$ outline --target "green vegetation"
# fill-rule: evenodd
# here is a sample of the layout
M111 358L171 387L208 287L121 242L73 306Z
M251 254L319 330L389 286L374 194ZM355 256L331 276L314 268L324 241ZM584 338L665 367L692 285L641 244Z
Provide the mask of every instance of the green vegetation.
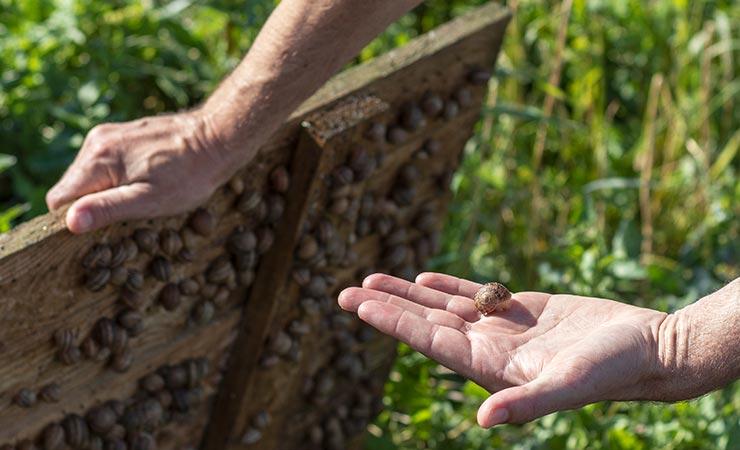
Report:
M445 234L444 249L431 268L478 280L498 279L513 289L544 290L606 297L672 312L740 274L740 185L737 181L740 123L738 61L740 54L740 4L731 1L637 0L572 1L569 20L563 20L570 1L521 0L508 2L514 10L487 106L453 186L455 196ZM240 0L110 1L82 0L0 0L0 142L0 233L19 220L44 212L43 194L70 162L89 127L103 120L122 120L185 107L199 102L242 56L272 8L273 1ZM670 405L602 403L571 412L557 413L526 425L482 430L475 425L475 410L487 393L403 346L386 393L386 409L371 428L368 449L478 449L498 447L521 449L646 449L661 448L740 449L740 386L736 385L694 401ZM360 61L394 47L481 2L430 0L394 25L363 52ZM559 46L559 30L565 31L562 52Z

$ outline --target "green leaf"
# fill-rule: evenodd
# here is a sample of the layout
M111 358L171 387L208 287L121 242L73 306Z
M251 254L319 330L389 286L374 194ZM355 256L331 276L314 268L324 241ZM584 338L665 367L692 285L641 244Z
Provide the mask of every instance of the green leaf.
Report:
M0 173L1 173L13 166L17 163L17 159L15 156L6 154L1 154L0 152Z

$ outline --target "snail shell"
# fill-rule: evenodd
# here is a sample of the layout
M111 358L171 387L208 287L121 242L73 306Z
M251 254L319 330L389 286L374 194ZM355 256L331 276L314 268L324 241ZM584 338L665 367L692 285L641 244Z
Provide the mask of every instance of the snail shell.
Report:
M474 68L468 73L467 78L468 82L474 85L486 85L491 77L491 72L482 68Z
M168 283L160 292L159 301L162 305L167 311L174 311L180 305L181 301L180 292L180 288L177 284L173 283Z
M473 103L471 90L465 87L461 87L454 92L453 97L457 102L460 106L464 108L469 106Z
M281 165L277 167L271 172L270 177L270 184L273 190L277 192L282 193L286 192L289 188L290 184L290 175L286 167Z
M437 117L442 110L444 106L444 102L440 96L436 94L431 92L426 92L421 101L421 107L424 113L425 114L430 117Z
M481 314L488 315L498 310L506 310L510 307L511 299L511 292L502 284L496 282L492 282L484 285L477 291L474 297L475 306Z
M172 256L176 256L180 251L183 247L183 242L181 237L179 233L172 229L166 229L161 232L160 239L162 251L166 254Z
M166 258L159 256L155 257L150 266L151 274L157 279L163 282L168 282L172 274L172 267L170 262Z
M87 274L85 282L85 286L91 291L100 291L107 284L111 277L111 270L106 267L99 267L91 270Z
M57 424L51 424L44 429L42 438L44 450L60 450L64 446L65 442L65 430L61 425Z
M373 122L369 127L365 133L365 138L375 142L382 142L386 137L386 125L378 122Z
M35 405L37 397L35 392L27 388L22 388L15 396L13 400L15 404L21 407L25 408L29 408Z
M389 128L387 132L387 139L389 143L396 144L401 144L405 142L408 138L408 134L403 128L394 125Z
M137 245L138 249L146 253L152 254L157 250L159 243L159 239L158 234L154 231L148 228L141 228L134 231L133 238Z
M400 124L408 131L414 131L426 125L426 121L421 109L414 103L407 103L402 107Z
M189 222L190 227L197 233L202 236L208 236L213 232L216 226L216 220L213 214L205 208L198 208L191 216Z
M82 266L87 269L91 269L105 267L110 267L112 256L112 251L109 245L103 244L95 244L82 259Z
M444 119L450 120L458 116L459 112L460 106L455 100L450 100L445 103L443 114Z
M128 253L127 244L123 240L111 247L112 255L110 265L112 267L117 267L124 263L128 258Z
M66 440L68 445L73 448L80 448L87 444L89 437L89 431L87 423L81 416L74 414L66 416L62 423L66 436Z
M119 266L112 269L110 278L109 282L113 285L119 287L123 286L126 282L128 278L128 269L122 266Z
M61 396L61 390L60 386L56 383L50 383L42 388L38 394L38 398L47 403L59 403Z
M88 413L87 418L88 426L96 433L103 435L109 431L117 421L117 416L113 409L106 405L104 405L94 409Z
M141 380L140 384L143 389L148 392L152 394L156 393L164 389L165 385L165 381L161 375L155 373L147 376Z

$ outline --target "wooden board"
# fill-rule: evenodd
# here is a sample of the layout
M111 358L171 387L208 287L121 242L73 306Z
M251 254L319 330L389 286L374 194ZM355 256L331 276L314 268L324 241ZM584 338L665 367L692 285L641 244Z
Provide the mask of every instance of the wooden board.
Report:
M54 425L75 414L85 416L109 400L123 401L127 414L135 414L148 399L178 395L180 410L169 406L156 422L136 431L156 439L159 448L350 448L362 440L357 437L380 408L380 394L394 355L395 344L338 310L335 299L342 287L359 284L364 274L377 270L409 277L423 268L424 260L433 252L447 204L449 180L479 113L486 86L472 78L492 68L508 18L505 10L489 4L367 64L342 73L296 111L259 154L233 181L216 193L203 210L168 218L119 224L85 236L71 236L52 214L38 218L0 237L0 443L25 448L21 443L56 438ZM139 383L146 375L171 373L176 365L208 360L210 371L185 388L176 383L144 393ZM84 357L92 341L114 350L118 357ZM58 390L53 402L33 399L52 383ZM317 257L304 259L306 236L315 237ZM125 259L121 250L130 239L137 241L138 254ZM430 115L431 93L436 94L446 112ZM131 325L132 309L142 318L139 325ZM111 280L130 278L121 286ZM154 235L159 241L146 252ZM127 320L117 320L127 310Z

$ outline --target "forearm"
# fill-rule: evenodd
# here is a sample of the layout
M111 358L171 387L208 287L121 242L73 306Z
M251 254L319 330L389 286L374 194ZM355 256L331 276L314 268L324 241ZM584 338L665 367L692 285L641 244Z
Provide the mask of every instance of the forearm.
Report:
M208 126L227 154L225 159L232 165L238 166L247 162L287 116L355 55L371 40L397 18L417 4L421 0L284 0L275 9L245 58L236 69L211 96L201 109L205 116Z
M740 277L718 291L713 293L667 317L660 326L657 334L658 354L661 370L660 376L651 399L663 401L675 401L697 397L726 385L740 377L740 296Z

